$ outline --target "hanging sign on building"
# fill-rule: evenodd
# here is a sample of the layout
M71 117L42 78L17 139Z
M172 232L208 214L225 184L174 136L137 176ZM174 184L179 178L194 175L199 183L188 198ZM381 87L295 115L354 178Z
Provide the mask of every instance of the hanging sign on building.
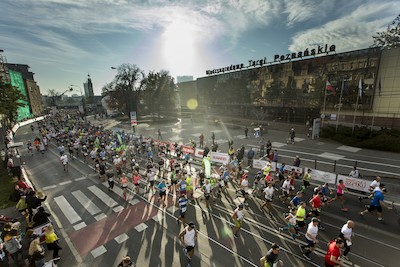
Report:
M317 49L316 47L311 49L307 48L303 51L296 52L279 55L279 54L274 55L274 60L268 62L266 57L259 59L254 59L248 60L248 64L240 63L242 64L232 64L232 65L216 69L206 70L206 75L211 75L228 72L236 71L253 67L259 67L276 63L280 63L297 59L305 57L322 55L323 54L328 54L336 51L336 45L331 45L326 44L322 46L318 45Z

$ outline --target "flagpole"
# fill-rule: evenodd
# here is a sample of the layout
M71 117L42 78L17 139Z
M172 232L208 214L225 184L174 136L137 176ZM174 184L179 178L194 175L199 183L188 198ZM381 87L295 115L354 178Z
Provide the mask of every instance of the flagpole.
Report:
M342 104L342 97L344 86L344 77L342 80L342 85L341 89L339 102L338 113L336 123L336 131L337 133L339 121L341 108Z
M358 107L359 99L361 93L362 95L362 83L361 78L360 78L358 90L357 95L356 104L353 118L352 133L353 134L354 134L354 130L355 126L356 115Z
M325 113L326 111L326 105L327 89L325 85L324 97L323 110L322 126L323 128L325 119L326 115Z

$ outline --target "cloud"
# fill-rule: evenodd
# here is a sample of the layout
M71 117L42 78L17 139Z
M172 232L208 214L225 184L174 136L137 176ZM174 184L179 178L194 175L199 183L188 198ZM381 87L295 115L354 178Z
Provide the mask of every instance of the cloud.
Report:
M287 15L287 26L291 27L296 24L302 22L312 19L316 19L321 18L326 16L328 12L331 12L337 8L334 7L341 4L336 1L328 0L319 1L309 0L295 0L297 1L289 0L284 0L284 11Z
M340 51L347 51L356 49L369 47L372 43L372 36L378 31L385 27L397 14L398 9L397 8L398 3L394 1L384 3L380 2L371 2L360 6L336 19L329 21L322 25L299 32L292 37L292 42L289 46L289 51L300 51L310 46L311 43L331 44L335 44Z

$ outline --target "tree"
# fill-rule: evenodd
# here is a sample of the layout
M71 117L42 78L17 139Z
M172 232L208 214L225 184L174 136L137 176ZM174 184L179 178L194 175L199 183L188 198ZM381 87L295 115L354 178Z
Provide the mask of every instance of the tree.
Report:
M156 113L160 116L162 109L167 110L174 110L176 91L176 86L174 80L170 75L168 71L163 70L159 72L150 72L144 80L144 86L145 90L143 92L143 102L147 107L149 112Z
M400 13L392 22L392 23L388 25L386 30L381 32L377 32L377 36L373 36L374 42L373 47L392 48L400 47Z
M121 64L117 69L117 73L113 81L103 87L103 93L110 97L108 104L110 107L125 113L129 115L130 111L136 111L139 115L139 104L142 96L142 92L144 87L145 75L143 71L140 68L133 64Z
M17 111L19 107L23 107L24 105L21 101L26 99L24 95L15 87L8 83L0 82L0 114L3 114L3 118L7 119L11 122L15 122L17 117Z

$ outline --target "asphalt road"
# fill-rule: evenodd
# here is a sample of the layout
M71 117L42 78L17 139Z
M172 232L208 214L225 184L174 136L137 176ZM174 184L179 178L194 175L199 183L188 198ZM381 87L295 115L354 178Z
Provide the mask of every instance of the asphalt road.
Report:
M48 196L47 205L53 215L53 219L62 238L63 249L59 266L116 266L123 255L129 254L138 266L186 266L186 260L176 236L182 228L178 226L175 220L177 213L173 197L169 198L167 208L162 210L148 194L141 196L130 194L128 201L124 201L117 186L114 193L109 193L105 185L101 183L91 167L81 159L70 160L69 171L65 172L60 164L56 147L50 144L50 148L43 156L38 153L32 156L24 154L22 158L36 186L43 189ZM277 201L274 202L273 220L259 210L260 199L252 200L245 213L246 221L238 239L234 239L230 228L232 211L241 199L236 199L232 186L230 192L215 201L212 212L207 211L202 201L190 205L187 213L188 221L194 221L199 229L199 234L193 266L257 266L259 258L265 254L273 241L282 246L281 257L286 266L322 266L327 242L337 236L342 225L349 219L355 220L356 224L352 250L349 255L351 262L346 262L346 266L398 266L397 256L400 251L400 233L397 218L391 211L384 210L385 220L382 224L372 215L358 216L364 204L359 203L354 196L347 196L348 212L341 212L337 202L324 207L321 218L326 230L320 231L319 238L320 243L316 254L311 255L312 261L304 260L297 245L286 233L280 234L278 228L284 224L282 212L286 211L286 206ZM397 154L364 150L350 152L336 149L341 145L318 140L314 141L298 135L298 141L294 146L285 144L286 131L279 132L270 130L266 136L278 145L284 144L278 148L281 158L287 157L287 163L296 155L300 155L304 166L314 167L313 159L333 163L332 160L319 157L321 153L327 152L344 156L336 162L347 166L338 166L345 170L357 161L360 168L371 169L378 173L384 171L393 173L393 177L386 179L395 184L398 173L399 158ZM254 138L244 139L244 130L224 128L220 125L185 121L175 124L139 125L138 132L143 135L157 137L156 131L160 128L164 139L186 143L192 138L196 140L202 131L208 139L207 132L214 131L222 149L227 145L224 141L233 137L236 146L243 143L247 146L257 146L258 140ZM27 125L18 130L15 141L25 141L34 137ZM107 127L130 129L128 127L107 119L101 122ZM307 202L311 195L309 190L304 198ZM305 237L299 237L301 243ZM327 169L333 166L326 164Z

